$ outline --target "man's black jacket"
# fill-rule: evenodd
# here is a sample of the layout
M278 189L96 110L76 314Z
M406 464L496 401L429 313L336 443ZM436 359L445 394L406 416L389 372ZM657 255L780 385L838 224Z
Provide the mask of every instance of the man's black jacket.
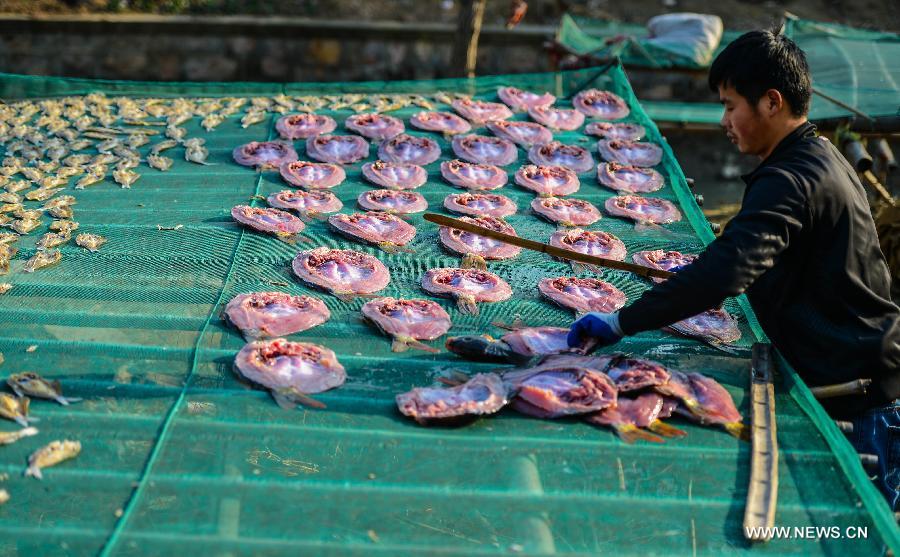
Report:
M890 299L890 274L878 241L865 192L853 168L830 142L815 135L815 126L807 122L789 134L753 172L743 177L747 185L740 211L698 259L666 282L657 285L620 312L620 325L627 334L663 327L721 304L726 298L746 292L766 334L809 385L837 384L859 378L873 378L875 388L869 396L834 399L829 408L836 415L853 413L900 397L900 310Z

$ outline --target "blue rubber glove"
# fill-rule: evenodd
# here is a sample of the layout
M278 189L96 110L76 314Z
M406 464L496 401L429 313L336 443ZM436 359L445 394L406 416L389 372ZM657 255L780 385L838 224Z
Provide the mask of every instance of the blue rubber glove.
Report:
M605 346L613 344L622 339L624 334L619 324L618 313L607 313L591 312L578 319L572 326L567 337L567 342L570 347L580 347L588 340L592 338L598 342L598 346Z

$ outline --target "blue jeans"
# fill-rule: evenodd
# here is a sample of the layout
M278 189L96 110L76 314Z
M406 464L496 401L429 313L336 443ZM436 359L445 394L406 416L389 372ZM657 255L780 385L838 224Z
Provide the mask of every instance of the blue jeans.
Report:
M851 420L853 424L853 432L847 436L858 453L876 455L878 459L877 468L878 474L873 480L886 498L893 511L900 511L900 400L889 405L869 411Z

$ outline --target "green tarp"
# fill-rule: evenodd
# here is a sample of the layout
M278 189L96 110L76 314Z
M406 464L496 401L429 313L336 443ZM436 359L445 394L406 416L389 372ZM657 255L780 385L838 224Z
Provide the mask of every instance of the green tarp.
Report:
M262 124L241 129L238 114L211 132L202 131L196 117L185 124L191 136L205 138L213 167L178 160L165 174L140 166L141 178L127 191L109 181L74 193L79 231L103 234L110 242L96 254L65 244L61 264L30 274L21 272L43 227L15 244L22 251L3 280L15 286L0 298L0 347L6 358L1 375L33 370L62 381L68 395L86 399L69 407L34 401L40 434L0 448L0 474L12 499L0 508L1 555L423 555L723 555L727 554L878 555L886 545L900 551L898 532L889 509L863 473L855 453L792 371L783 366L776 392L780 452L778 526L867 528L867 539L780 539L752 548L740 531L747 492L750 446L718 430L675 421L689 436L659 445L622 443L613 433L572 420L546 421L525 418L510 411L455 429L421 427L397 414L393 396L414 386L430 385L453 370L484 371L497 366L463 361L448 353L391 352L390 342L359 319L360 298L349 303L309 288L292 276L289 263L298 250L317 245L357 249L379 257L393 276L384 295L421 298L420 279L427 269L460 263L439 245L436 229L416 214L410 222L419 228L410 253L388 254L337 236L322 221L308 224L309 244L291 245L235 226L228 209L285 188L276 172L258 173L232 163L231 150L238 144L275 137L273 114ZM608 88L624 96L633 109L629 120L647 126L649 140L663 145L666 187L657 194L678 204L686 216L666 234L635 231L631 223L607 216L592 227L618 235L631 253L651 247L698 251L713 237L669 148L635 99L621 67L560 73L421 82L317 84L150 84L1 76L2 98L74 95L95 91L136 96L315 94L454 91L494 100L500 84L557 94L563 107L584 87ZM232 360L245 341L218 318L223 305L237 293L273 289L321 296L332 313L330 322L291 337L333 348L350 376L344 387L318 396L328 409L284 411L265 392L247 389L232 373ZM749 346L762 335L744 299L727 302L743 333L737 356L661 332L643 333L613 348L718 378L748 415ZM516 259L489 265L514 288L510 301L483 305L479 317L461 315L449 300L440 300L455 322L450 334L503 333L491 323L520 317L528 324L568 325L574 316L538 297L539 278L570 274L568 265L528 251ZM84 447L79 458L46 470L43 482L21 476L29 453L53 439L78 439ZM507 220L523 236L545 241L556 228L525 211L533 195L511 184L502 189L521 209ZM347 166L348 181L334 189L349 213L365 189L358 163ZM453 188L442 182L435 162L421 191L435 212ZM602 275L634 300L649 284L627 273L607 271ZM585 173L577 197L601 206L612 194ZM594 142L579 132L557 132L561 141L593 147ZM446 139L432 135L442 146L444 160L452 156ZM340 122L352 112L326 111ZM393 113L407 120L417 107Z

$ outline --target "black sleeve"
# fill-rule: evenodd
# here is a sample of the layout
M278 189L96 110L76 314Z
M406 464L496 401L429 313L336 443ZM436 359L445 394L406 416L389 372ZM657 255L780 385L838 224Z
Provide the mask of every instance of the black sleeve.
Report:
M621 329L627 334L664 327L718 306L728 297L740 295L761 275L773 266L779 256L798 235L806 221L808 196L795 181L785 175L773 173L758 177L748 188L740 211L728 224L720 237L713 241L694 262L666 281L656 285L627 307L621 310L619 316Z

